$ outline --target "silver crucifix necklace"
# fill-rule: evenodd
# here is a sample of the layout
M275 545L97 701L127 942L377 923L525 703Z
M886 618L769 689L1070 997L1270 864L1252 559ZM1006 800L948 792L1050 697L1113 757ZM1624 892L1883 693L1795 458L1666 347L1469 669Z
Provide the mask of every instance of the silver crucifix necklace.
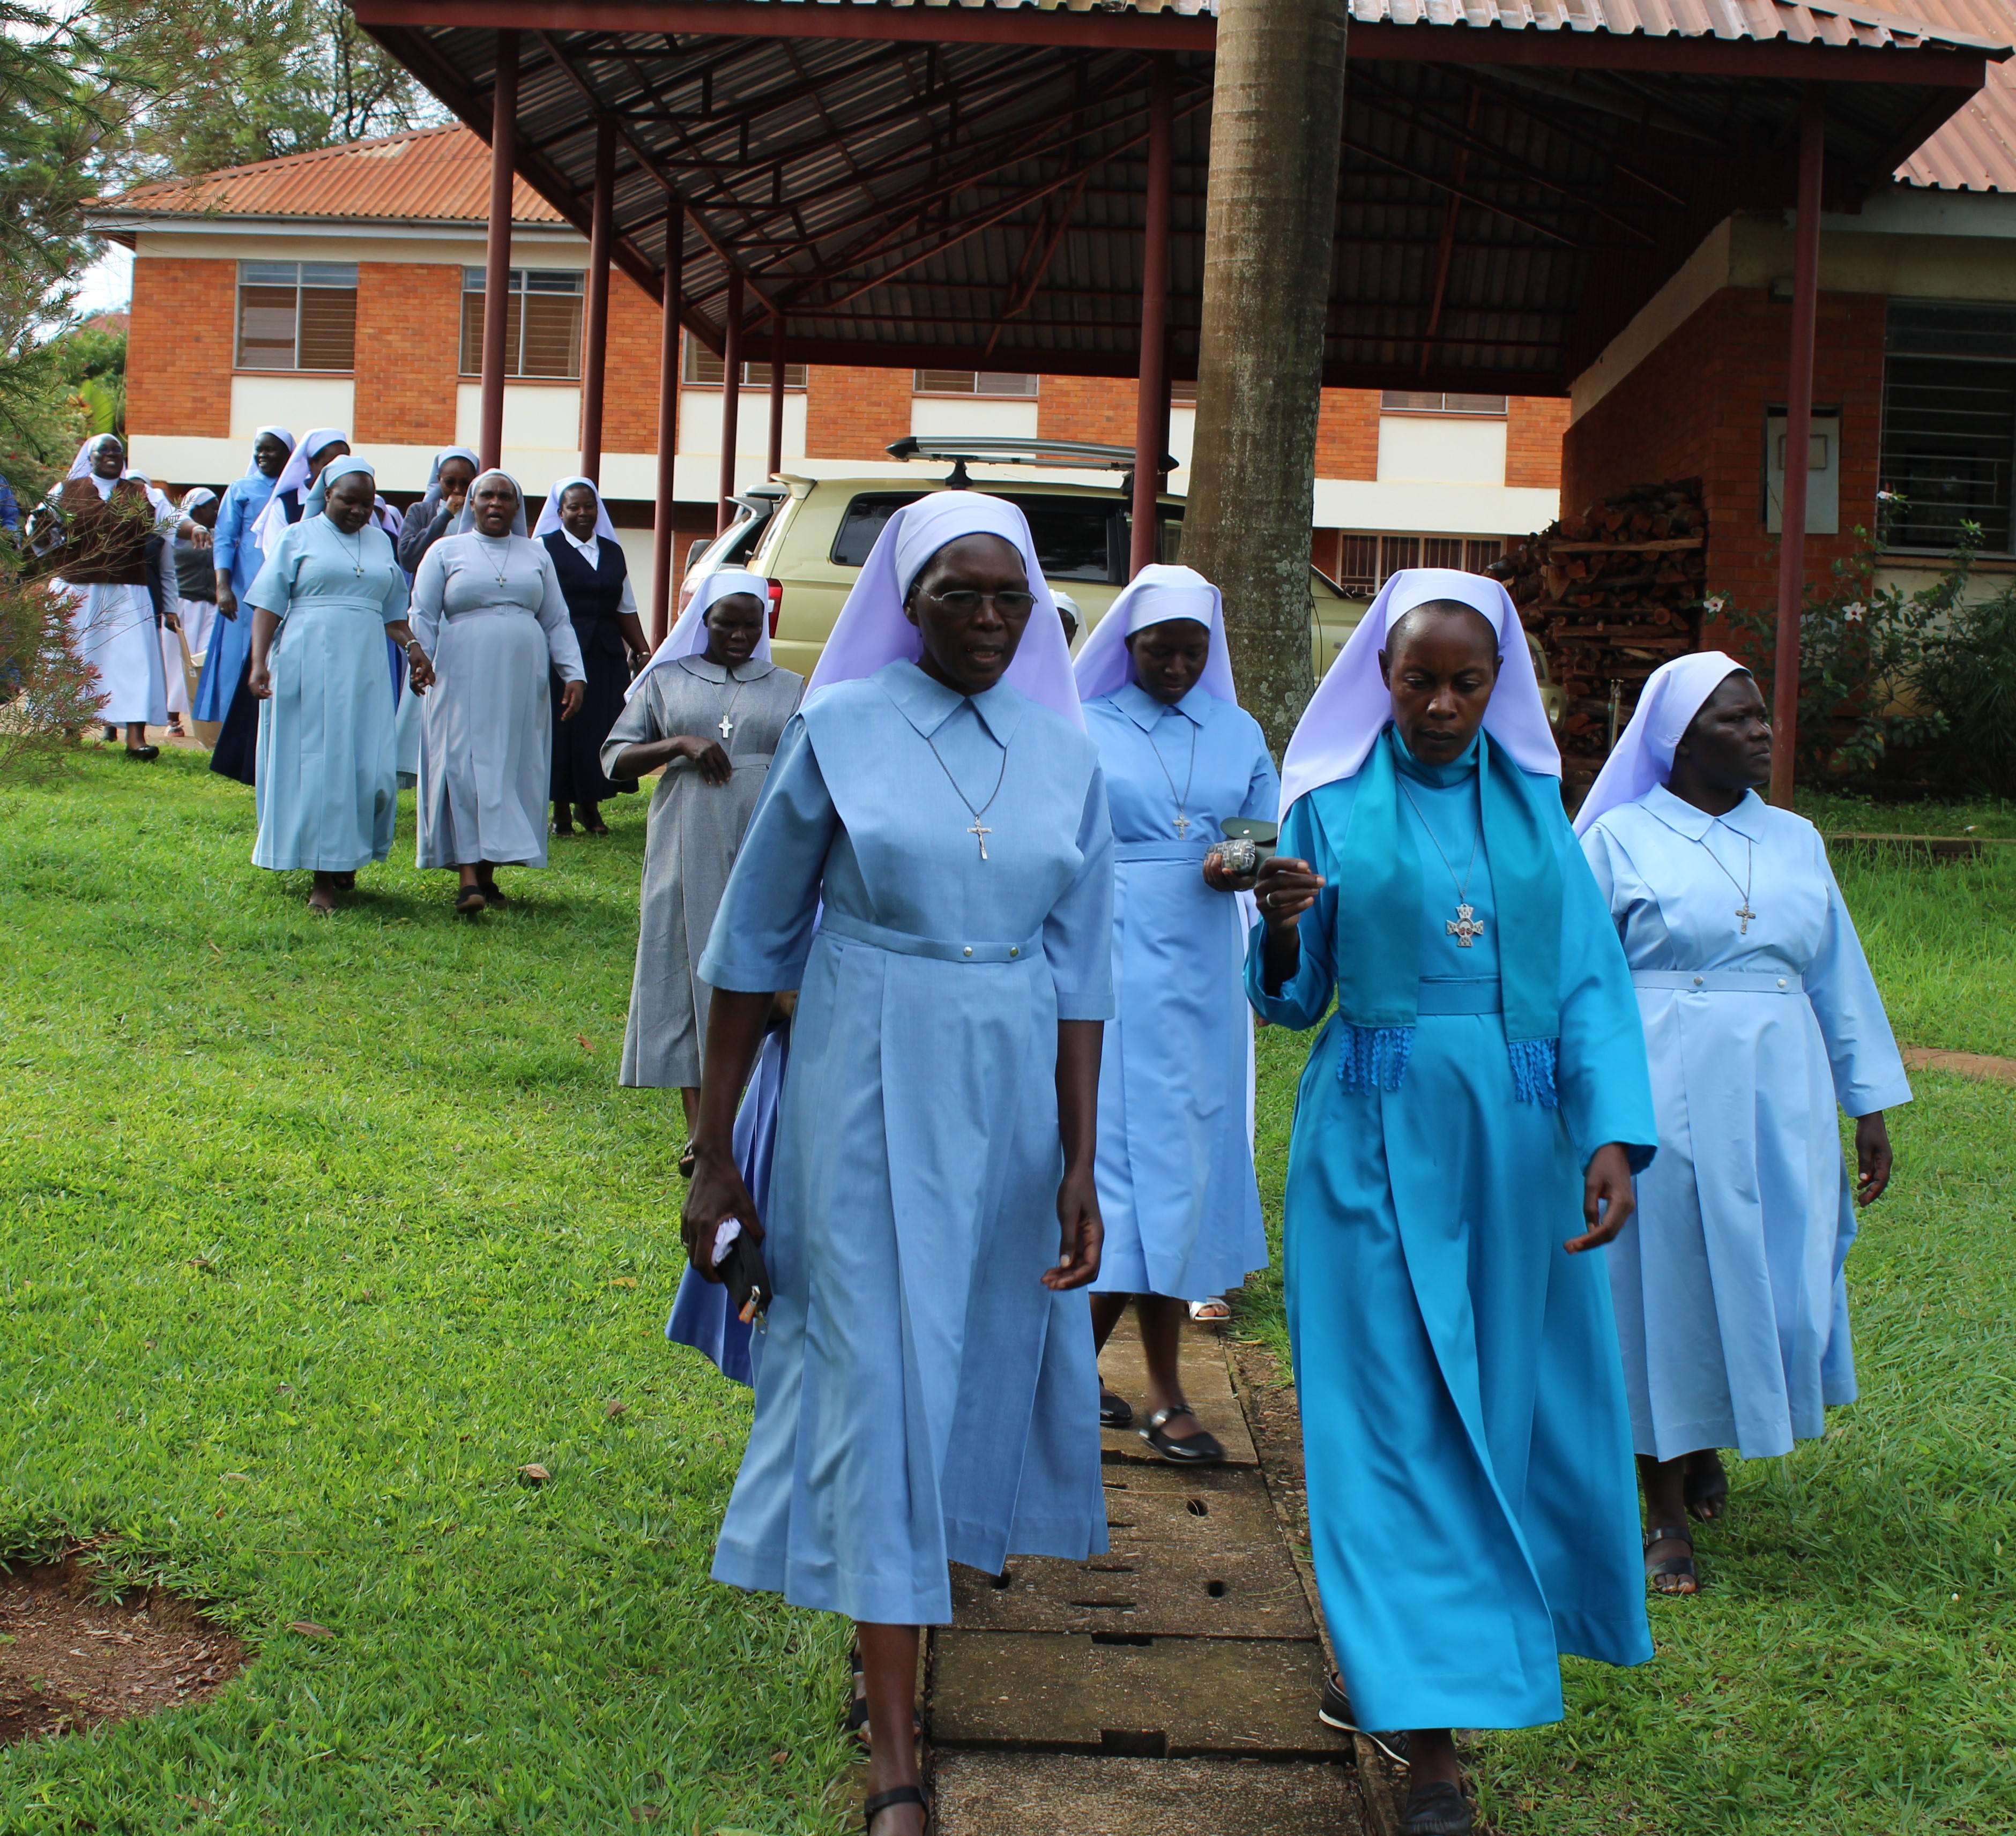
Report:
M1186 840L1188 828L1194 825L1186 816L1187 800L1193 780L1197 731L1197 724L1191 723L1190 729L1190 742L1188 772L1183 792L1178 793L1169 768L1154 734L1149 735L1150 747L1161 766L1177 807L1174 825L1179 840Z
M1741 894L1741 902L1734 914L1740 920L1740 935L1747 936L1748 924L1759 915L1751 908L1750 893L1754 875L1754 846L1746 836L1746 872L1744 882L1739 885L1732 872L1708 846L1705 836L1694 839Z
M735 728L731 713L747 680L736 678L732 665L725 665L725 680L734 685L733 693L729 697L723 708L716 728L725 747Z
M996 784L985 803L976 807L963 791L930 735L925 735L926 742L952 787L972 816L974 822L965 832L974 835L978 843L979 858L983 861L989 860L985 837L994 832L981 820L999 795L1005 778L1007 746L1003 746L1000 769Z
M1456 918L1445 922L1445 934L1456 939L1459 948L1472 948L1475 939L1485 933L1485 922L1474 917L1474 907L1467 900L1467 886L1473 873L1481 832L1481 820L1467 868L1459 880L1435 832L1404 783L1400 786L1457 888Z

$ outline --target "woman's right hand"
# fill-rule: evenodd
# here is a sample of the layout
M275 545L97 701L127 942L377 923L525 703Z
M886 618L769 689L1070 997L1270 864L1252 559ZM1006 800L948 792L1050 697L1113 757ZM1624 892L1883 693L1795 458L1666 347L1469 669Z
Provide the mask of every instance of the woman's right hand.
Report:
M1323 876L1314 873L1307 861L1276 855L1269 857L1260 865L1255 890L1261 914L1271 933L1294 931L1302 914L1312 907L1327 882Z
M681 736L672 742L671 756L686 759L698 771L704 782L713 785L725 784L733 776L733 767L720 743L693 736Z
M705 1281L718 1284L721 1281L714 1263L714 1243L721 1223L732 1216L759 1245L765 1235L754 1202L730 1150L711 1151L697 1144L693 1172L682 1213L681 1234L690 1261Z
M254 662L250 667L247 677L248 692L256 699L262 700L270 698L272 692L270 667L265 662Z
M218 613L227 620L235 621L237 616L238 604L235 593L226 577L219 575L217 584L217 603Z

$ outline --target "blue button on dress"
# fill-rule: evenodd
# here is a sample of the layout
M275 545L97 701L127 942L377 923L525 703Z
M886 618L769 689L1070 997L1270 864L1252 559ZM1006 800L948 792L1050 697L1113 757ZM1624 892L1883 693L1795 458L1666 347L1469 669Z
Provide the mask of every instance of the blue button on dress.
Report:
M268 868L347 871L386 858L393 837L397 803L392 687L386 666L386 625L406 617L409 591L388 537L373 526L345 536L321 514L289 526L250 588L241 616L249 624L254 606L273 613L281 623L268 653L273 693L259 705L256 787L258 828L254 864Z
M1339 1076L1338 1018L1332 1013L1311 1049L1294 1114L1285 1200L1284 1276L1305 1445L1312 1550L1322 1602L1350 1698L1366 1727L1521 1726L1561 1717L1561 1653L1630 1665L1649 1660L1636 1481L1603 1250L1568 1256L1561 1243L1582 1232L1582 1169L1604 1143L1651 1144L1654 1124L1632 990L1603 903L1562 819L1556 837L1562 878L1557 1108L1516 1100L1498 986L1501 939L1488 848L1478 847L1466 897L1485 928L1467 949L1447 934L1457 891L1435 843L1463 875L1480 825L1475 768L1431 767L1402 760L1402 807L1422 868L1420 1016L1401 1088L1349 1089ZM1334 986L1341 845L1360 780L1327 783L1296 800L1285 822L1280 852L1309 861L1329 882L1301 924L1299 972L1270 997L1260 974L1264 929L1254 928L1247 987L1262 1016L1300 1029L1323 1022Z
M1269 1259L1247 1124L1247 1082L1252 1023L1240 973L1245 937L1235 896L1210 889L1201 877L1204 854L1222 839L1222 817L1276 819L1280 784L1258 724L1243 710L1197 687L1169 706L1132 682L1085 705L1086 728L1099 747L1116 840L1113 971L1118 1015L1107 1026L1101 1062L1097 1180L1107 1240L1096 1292L1157 1294L1197 1301L1235 1285Z
M1824 1434L1824 1409L1856 1396L1843 1267L1857 1226L1835 1107L1856 1116L1910 1101L1911 1094L1882 1003L1816 830L1806 820L1749 796L1717 819L1657 785L1638 801L1605 811L1582 840L1636 977L1661 1132L1658 1158L1637 1178L1638 1219L1609 1254L1636 1451L1666 1461L1701 1449L1734 1446L1748 1459L1788 1453L1796 1440Z
M998 1573L1011 1552L1081 1558L1106 1547L1092 1334L1085 1292L1053 1294L1039 1280L1060 1254L1056 1202L1062 1170L1054 1085L1057 1021L1111 1018L1111 839L1096 751L1084 735L1006 684L967 699L902 661L815 693L787 729L727 886L699 973L717 990L801 989L778 1126L765 1253L776 1291L755 1373L755 1421L715 1554L715 1579L868 1622L917 1625L950 1619L948 1559Z

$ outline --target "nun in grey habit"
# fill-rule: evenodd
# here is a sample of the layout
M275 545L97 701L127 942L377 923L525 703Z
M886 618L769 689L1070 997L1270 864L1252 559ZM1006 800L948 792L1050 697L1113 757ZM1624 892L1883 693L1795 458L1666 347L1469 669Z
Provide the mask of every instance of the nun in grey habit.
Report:
M492 469L474 480L455 534L436 542L423 558L413 584L412 623L437 681L425 702L418 791L418 866L460 870L456 910L470 917L508 900L495 884L499 864L545 867L553 713L547 676L550 668L563 678L562 720L578 713L585 690L582 661L550 555L527 536L522 490L508 474Z
M640 936L618 1081L625 1087L680 1088L689 1125L697 1091L711 990L696 974L731 868L766 777L774 748L803 695L804 678L771 661L766 581L741 570L724 569L708 576L649 664L629 687L625 706L601 751L602 769L611 779L631 780L664 766L650 811L640 904Z

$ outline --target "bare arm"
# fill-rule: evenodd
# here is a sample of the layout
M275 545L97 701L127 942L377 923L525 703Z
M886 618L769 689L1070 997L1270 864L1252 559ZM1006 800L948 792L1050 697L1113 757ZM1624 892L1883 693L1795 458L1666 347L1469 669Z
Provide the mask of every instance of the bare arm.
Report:
M1100 1021L1061 1020L1058 1023L1056 1088L1064 1170L1058 1194L1057 1209L1061 1231L1059 1263L1043 1275L1044 1284L1056 1292L1083 1287L1097 1277L1103 1250L1103 1228L1094 1177L1099 1077L1104 1026Z
M765 1235L755 1205L734 1159L733 1136L736 1108L761 1044L772 1011L772 993L716 990L711 1001L699 1106L693 1134L694 1170L683 1211L681 1231L689 1259L704 1278L718 1282L713 1261L713 1243L719 1223L733 1215L758 1243Z

